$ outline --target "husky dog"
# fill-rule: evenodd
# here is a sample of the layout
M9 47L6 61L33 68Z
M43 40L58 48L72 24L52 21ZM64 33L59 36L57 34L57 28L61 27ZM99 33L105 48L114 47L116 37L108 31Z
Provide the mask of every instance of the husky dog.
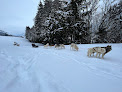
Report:
M61 48L60 44L55 44L55 48L57 49Z
M61 49L65 49L65 48L64 44L60 44Z
M34 44L32 44L32 47L37 48L38 46Z
M101 53L102 54L102 58L104 58L104 55L112 50L111 46L107 45L109 46L103 47L95 47L93 48L94 52L98 53L96 54L96 58L97 57L99 53L99 58Z
M64 44L55 44L55 48L58 49L65 49L65 48Z
M78 51L79 48L78 47L76 44L72 43L70 49Z
M46 48L50 45L49 44L48 42L45 46L44 44L44 48Z
M19 46L21 45L16 42L15 41L13 45Z
M99 59L101 54L102 54L102 58L104 58L104 54L106 51L106 49L104 48L99 47L95 47L93 48L94 52L98 53L96 54L96 58L97 57L99 53Z
M72 43L71 42L70 50L73 50L73 46L76 44Z
M79 49L77 45L76 44L73 46L76 51L78 51L78 49Z
M91 56L93 54L94 57L95 50L92 48L88 48L87 56Z

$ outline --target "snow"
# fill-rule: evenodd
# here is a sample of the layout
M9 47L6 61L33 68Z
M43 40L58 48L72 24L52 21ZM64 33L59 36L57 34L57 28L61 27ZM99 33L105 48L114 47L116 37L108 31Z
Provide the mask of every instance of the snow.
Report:
M48 47L50 48L46 49L40 44L36 44L40 46L38 47L40 48L33 48L31 47L31 43L26 40L27 39L16 37L9 37L1 36L0 39L0 88L0 92L122 92L122 61L121 56L122 48L122 44L109 44L111 45L112 45L112 51L105 55L104 59L92 57L87 57L87 49L92 47L99 46L107 46L108 44L82 44L78 45L79 49L79 51L71 51L69 45L65 45L65 47L67 48L58 50L53 47ZM20 46L14 46L13 43L16 42L20 44Z

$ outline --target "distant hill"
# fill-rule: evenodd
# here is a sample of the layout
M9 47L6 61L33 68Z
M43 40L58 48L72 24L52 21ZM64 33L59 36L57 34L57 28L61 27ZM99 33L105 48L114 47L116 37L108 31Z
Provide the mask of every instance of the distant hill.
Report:
M8 33L1 30L0 31L0 36L13 36L9 34Z

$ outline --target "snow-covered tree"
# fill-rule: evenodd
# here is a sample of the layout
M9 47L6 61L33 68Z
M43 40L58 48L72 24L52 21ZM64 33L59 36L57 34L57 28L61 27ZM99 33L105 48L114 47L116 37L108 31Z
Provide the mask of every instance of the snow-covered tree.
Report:
M38 11L34 21L35 23L33 27L29 29L28 27L26 30L26 38L30 41L40 42L45 44L45 43L49 42L50 44L61 43L68 44L73 42L78 43L93 43L93 41L100 42L104 41L101 39L110 39L106 37L109 37L110 35L106 29L108 29L104 26L109 26L107 25L112 23L110 23L111 21L115 22L115 20L108 20L108 19L113 12L114 13L115 13L115 10L114 12L113 11L109 9L109 10L106 14L102 14L100 15L104 15L100 22L100 17L97 16L101 14L96 14L95 12L97 11L99 0L45 0L44 5L40 2L38 9ZM98 30L98 33L94 34L95 31ZM107 42L109 41L105 41L103 42ZM109 23L106 22L109 21ZM120 10L119 12L121 12ZM112 13L110 13L111 11ZM118 23L117 25L119 25ZM112 10L112 7L111 8ZM28 30L30 31L27 31Z
M34 26L36 29L36 31L40 32L41 31L40 28L41 28L44 21L43 22L43 18L44 14L43 16L44 12L44 10L43 12L44 7L41 1L40 2L38 7L38 11L34 20Z
M82 4L86 2L86 0L72 0L69 2L68 0L68 2L64 0L53 0L55 1L49 0L45 0L45 2L43 6L41 2L40 3L38 9L38 10L37 14L35 18L35 22L34 27L30 28L31 32L29 32L31 35L32 37L32 32L35 36L36 35L40 36L36 38L34 35L33 39L34 38L36 39L33 41L37 40L41 42L49 42L53 44L56 43L65 43L65 44L73 42L80 43L90 43L90 34L89 30L90 28L88 20L85 16L89 16L90 15L88 9L86 12L82 12L82 14L81 15L81 10L83 10L89 7L81 8L79 7L83 6L81 7L85 6ZM84 16L81 16L82 15Z

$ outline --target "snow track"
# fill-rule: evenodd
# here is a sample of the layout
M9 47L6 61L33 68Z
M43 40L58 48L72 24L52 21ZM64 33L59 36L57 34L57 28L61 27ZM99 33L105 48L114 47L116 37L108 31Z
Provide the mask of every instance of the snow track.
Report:
M101 59L93 57L87 57L87 48L98 46L105 46L108 44L92 44L88 45L84 44L78 45L79 49L79 51L71 51L69 45L65 46L67 48L58 50L53 47L46 49L38 43L39 47L40 48L32 48L30 43L26 40L22 38L8 37L0 37L0 44L1 42L0 49L0 92L122 92L122 63L121 56L122 48L122 44L111 44L112 46L112 51L109 53L105 55L105 59ZM19 47L12 45L15 41L19 43L20 45Z

